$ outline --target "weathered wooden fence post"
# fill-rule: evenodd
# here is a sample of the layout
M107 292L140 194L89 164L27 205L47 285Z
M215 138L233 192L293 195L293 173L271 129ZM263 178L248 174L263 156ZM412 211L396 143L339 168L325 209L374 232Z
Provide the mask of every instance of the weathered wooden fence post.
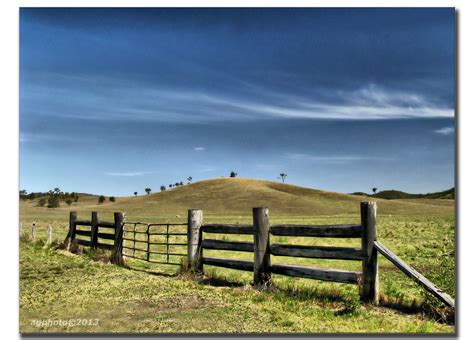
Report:
M188 244L188 268L197 273L203 273L202 248L201 244L202 240L202 232L201 228L203 220L203 211L199 209L189 209L188 212L188 224L187 228Z
M379 300L379 279L378 274L377 251L374 247L374 243L377 239L376 222L377 205L376 202L361 202L360 206L361 210L362 240L362 252L363 256L362 265L362 276L361 299L366 302L378 304Z
M48 224L47 242L49 244L53 243L52 242L52 228L51 224Z
M75 237L76 231L76 224L77 216L76 212L71 211L70 214L69 225L69 229L68 234L65 241L67 248L67 249L69 252L71 248L71 244Z
M35 241L36 235L36 222L33 222L32 225L32 240Z
M269 212L268 208L262 207L253 208L253 217L254 239L254 285L265 288L271 286L270 258L269 235Z
M91 215L91 247L93 248L97 248L98 238L98 225L99 221L98 212L92 212Z
M115 231L115 235L114 244L111 257L111 263L116 264L122 265L124 264L122 252L123 246L123 231L124 213L119 212L115 212L114 215Z

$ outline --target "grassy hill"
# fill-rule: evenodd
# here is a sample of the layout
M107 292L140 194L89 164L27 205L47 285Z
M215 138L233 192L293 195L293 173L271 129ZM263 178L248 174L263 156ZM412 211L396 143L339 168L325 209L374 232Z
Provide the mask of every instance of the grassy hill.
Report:
M359 210L359 202L366 200L374 200L378 202L379 208L379 214L430 214L453 213L454 201L448 200L439 205L438 200L390 200L329 192L275 182L262 180L241 178L221 178L206 180L148 195L116 198L116 203L107 201L101 205L97 205L97 196L89 195L80 195L79 201L69 206L62 203L60 208L50 209L43 207L36 207L36 200L23 201L20 207L20 215L25 218L46 214L56 219L62 219L67 218L67 211L74 210L80 214L87 211L87 217L93 211L103 212L108 214L114 211L124 211L134 220L139 218L145 221L149 219L163 218L167 220L184 219L189 208L199 208L204 210L206 216L244 216L250 219L252 207L261 206L268 206L271 216L314 216L347 215L357 214Z
M351 195L366 196L385 199L446 199L451 200L455 199L455 188L453 188L443 191L433 193L421 194L412 194L401 191L395 190L387 190L381 191L373 195L370 195L366 193L360 192L356 192Z

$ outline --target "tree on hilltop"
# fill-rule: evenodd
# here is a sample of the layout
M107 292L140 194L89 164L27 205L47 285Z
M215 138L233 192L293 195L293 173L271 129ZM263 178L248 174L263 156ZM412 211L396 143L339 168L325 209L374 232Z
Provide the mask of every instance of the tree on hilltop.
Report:
M285 178L286 180L287 174L285 173L280 173L280 176L278 178L282 180L283 183L285 183Z

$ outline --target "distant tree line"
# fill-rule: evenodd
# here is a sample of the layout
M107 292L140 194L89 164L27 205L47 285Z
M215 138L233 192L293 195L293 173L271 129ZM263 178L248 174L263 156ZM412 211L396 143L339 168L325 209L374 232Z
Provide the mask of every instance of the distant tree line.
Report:
M177 187L185 185L183 181L173 183L167 185L169 186L163 185L160 186L160 191L166 191L168 186L171 189ZM147 195L151 194L152 190L152 189L148 187L144 189L144 190ZM187 177L187 184L191 184L193 179L192 176L188 176L190 177ZM133 193L135 197L136 196L138 195L138 192L136 191Z
M46 206L49 208L58 208L63 200L68 206L75 202L79 201L79 196L77 193L73 192L70 193L61 191L58 187L53 189L46 192L33 192L29 193L24 189L19 191L19 195L21 200L33 200L38 199L37 206L42 207Z
M73 203L78 201L80 197L78 193L72 192L70 193L61 191L58 187L53 189L46 192L35 192L29 193L24 189L19 191L20 199L25 200L33 200L38 199L37 203L37 207L59 208L62 202L69 206ZM105 202L106 198L103 194L98 197L98 204L101 204ZM110 196L109 199L110 202L115 202L116 200L114 196Z

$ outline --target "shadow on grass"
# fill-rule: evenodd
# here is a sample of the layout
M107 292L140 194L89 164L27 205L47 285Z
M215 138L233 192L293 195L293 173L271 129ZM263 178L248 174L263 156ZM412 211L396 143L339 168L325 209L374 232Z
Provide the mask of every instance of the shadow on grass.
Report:
M383 307L393 309L402 312L406 314L423 314L440 322L452 325L454 325L455 321L455 311L449 307L443 306L435 306L433 302L427 301L422 301L422 302L414 300L410 302L399 298L395 298L382 293L380 295L379 307Z
M272 287L275 292L285 297L290 297L302 301L314 300L318 300L322 302L346 302L348 296L346 292L339 288L332 288L310 287L292 286L287 284L280 286L276 285Z
M199 280L200 284L212 286L217 287L241 287L245 286L243 283L233 282L227 280L222 278L210 277L205 277Z
M151 269L141 268L136 268L126 265L121 267L124 268L124 269L137 272L145 273L151 275L163 277L177 277L180 275L178 274L173 274L162 272L158 272Z

